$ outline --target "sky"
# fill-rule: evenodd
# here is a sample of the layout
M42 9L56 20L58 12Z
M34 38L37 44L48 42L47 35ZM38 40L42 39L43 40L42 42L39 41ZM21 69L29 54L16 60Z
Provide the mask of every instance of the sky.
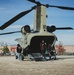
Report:
M35 4L30 2L26 0L0 0L0 26L1 26L6 22L18 14L23 11L25 11L31 8L31 7L35 5ZM64 10L56 8L53 8L51 7L46 9L46 13L48 16L46 23L46 25L50 25L48 26L55 25L57 27L73 27L74 29L74 11L70 10ZM34 22L34 11L31 12L17 21L10 25L10 26L3 30L0 30L0 33L14 31L18 31L20 30L22 26L27 25L27 24L30 25L31 28L33 28ZM57 44L60 40L64 45L74 45L74 30L57 30L53 33L57 36L58 39ZM56 5L60 6L58 5L63 6L74 7L74 0L37 0L35 1L39 1L44 4ZM6 42L12 44L17 44L18 42L14 40L17 38L21 38L22 36L22 34L20 33L16 33L14 34L4 35L0 35L0 42Z

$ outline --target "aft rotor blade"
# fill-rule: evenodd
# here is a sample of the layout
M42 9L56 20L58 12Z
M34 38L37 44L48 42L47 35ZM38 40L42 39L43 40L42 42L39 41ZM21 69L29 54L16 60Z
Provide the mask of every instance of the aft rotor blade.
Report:
M32 11L32 10L36 8L36 6L33 6L31 9L20 13L5 23L0 27L0 30L2 30L9 26L9 25L13 23L19 19L27 14Z
M38 6L43 5L47 7L54 7L66 10L74 10L74 7L70 7L62 6L51 5L47 4L46 5L42 4L38 1L32 0L27 0L34 3L38 5Z
M48 4L45 6L50 7L54 7L66 10L74 10L74 7L71 7L61 6L49 5Z
M73 28L71 27L58 27L60 28L56 28L56 30L73 30Z
M18 33L22 31L13 31L15 32L10 32L4 33L0 33L0 35L5 35L9 34Z
M34 3L38 5L38 6L42 5L39 1L31 0L27 0Z

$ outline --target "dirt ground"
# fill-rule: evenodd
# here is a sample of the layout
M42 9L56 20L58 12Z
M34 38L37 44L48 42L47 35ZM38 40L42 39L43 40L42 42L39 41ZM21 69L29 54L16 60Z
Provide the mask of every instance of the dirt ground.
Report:
M7 57L3 56L1 57L0 58L0 75L74 75L74 56L57 56L57 60L45 61L36 61L38 62L28 60L20 61L16 60L14 56L5 56Z

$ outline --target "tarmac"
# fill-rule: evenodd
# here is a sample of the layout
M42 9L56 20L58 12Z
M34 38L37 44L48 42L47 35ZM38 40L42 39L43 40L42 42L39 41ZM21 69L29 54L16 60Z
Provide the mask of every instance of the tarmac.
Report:
M74 56L64 56L60 55L62 56L57 56L57 60L43 61L36 61L38 62L34 61L31 61L26 59L23 61L19 61L18 59L16 60L14 56L0 56L0 75L74 75Z

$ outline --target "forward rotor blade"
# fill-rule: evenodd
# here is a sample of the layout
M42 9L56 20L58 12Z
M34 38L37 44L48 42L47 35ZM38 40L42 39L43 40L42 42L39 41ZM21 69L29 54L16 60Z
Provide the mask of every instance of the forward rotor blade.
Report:
M5 35L9 34L18 33L22 31L13 31L15 32L10 32L4 33L0 33L0 35Z
M74 10L74 7L69 7L61 6L49 5L48 4L45 6L50 7L54 7L66 10Z
M30 12L37 7L35 6L34 5L31 9L20 13L11 19L7 22L3 24L0 28L0 30L2 30L9 26L9 25L13 23L19 19L24 16Z
M73 30L73 28L71 27L58 27L60 28L56 28L56 30Z

